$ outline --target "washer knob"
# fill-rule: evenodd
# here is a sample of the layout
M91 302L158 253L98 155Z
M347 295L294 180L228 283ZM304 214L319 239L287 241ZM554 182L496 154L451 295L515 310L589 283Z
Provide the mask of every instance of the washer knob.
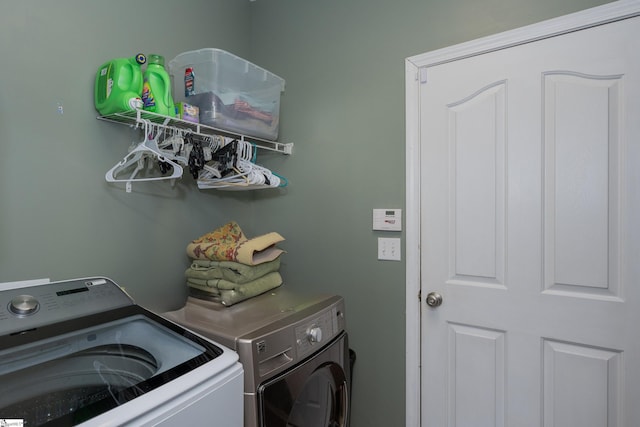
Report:
M19 295L12 299L9 305L9 310L13 313L17 315L23 316L27 316L35 313L39 308L39 304L38 300L34 297L30 295Z
M307 336L308 340L312 343L318 343L322 341L322 331L320 327L314 326L310 327L307 331Z

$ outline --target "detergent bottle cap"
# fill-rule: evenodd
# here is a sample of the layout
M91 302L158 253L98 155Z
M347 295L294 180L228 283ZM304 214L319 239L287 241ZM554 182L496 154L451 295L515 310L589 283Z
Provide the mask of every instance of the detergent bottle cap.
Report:
M146 56L142 53L138 53L134 58L136 62L140 65L144 64L147 60Z
M157 64L163 66L164 66L164 57L160 55L154 54L149 54L147 60L148 60L148 64Z

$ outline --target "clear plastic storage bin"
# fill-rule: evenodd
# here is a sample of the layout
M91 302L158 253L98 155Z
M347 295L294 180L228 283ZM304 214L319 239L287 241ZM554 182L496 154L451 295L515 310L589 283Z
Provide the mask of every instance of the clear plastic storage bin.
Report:
M276 141L278 136L280 101L280 96L286 82L274 74L248 61L220 49L207 48L181 53L169 62L169 72L172 77L175 102L183 101L199 107L200 115L200 123L229 131Z

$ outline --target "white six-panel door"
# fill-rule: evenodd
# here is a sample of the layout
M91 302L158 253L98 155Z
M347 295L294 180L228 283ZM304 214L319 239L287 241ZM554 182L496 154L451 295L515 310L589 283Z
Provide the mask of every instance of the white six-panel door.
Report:
M420 387L421 427L606 427L640 426L640 73L640 17L624 19L428 67L419 70L418 114L420 147L419 202L420 329ZM425 302L429 293L441 294L442 305L429 308Z

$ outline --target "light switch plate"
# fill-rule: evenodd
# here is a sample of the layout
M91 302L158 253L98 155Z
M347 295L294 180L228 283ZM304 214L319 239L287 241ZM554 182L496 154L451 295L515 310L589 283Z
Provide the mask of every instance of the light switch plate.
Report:
M378 238L378 260L382 260L401 261L401 238Z

